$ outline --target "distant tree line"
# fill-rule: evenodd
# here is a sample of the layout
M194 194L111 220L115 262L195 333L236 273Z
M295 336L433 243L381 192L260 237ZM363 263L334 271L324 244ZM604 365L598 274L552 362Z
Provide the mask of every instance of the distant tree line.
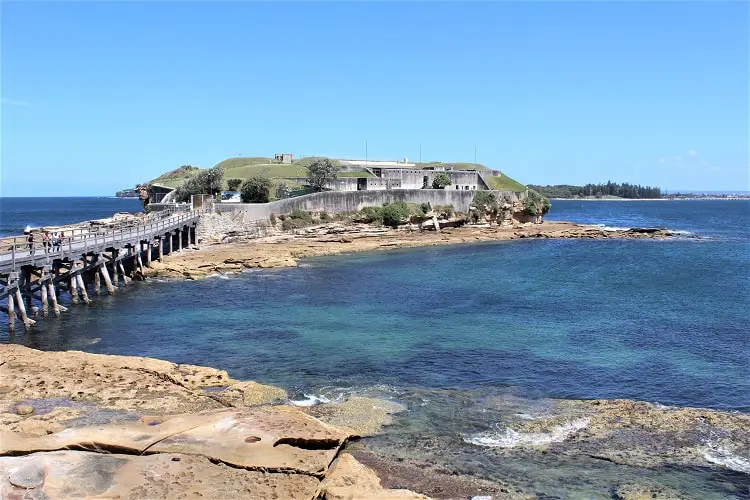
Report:
M643 186L635 184L623 183L614 183L609 180L606 184L602 183L598 184L587 184L583 186L567 185L549 185L545 186L535 185L528 186L546 197L551 198L573 198L615 196L630 199L652 199L661 198L662 195L660 187Z

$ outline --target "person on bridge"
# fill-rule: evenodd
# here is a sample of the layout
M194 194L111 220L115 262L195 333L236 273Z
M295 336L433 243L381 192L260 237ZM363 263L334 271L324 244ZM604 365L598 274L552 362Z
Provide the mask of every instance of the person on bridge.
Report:
M54 232L52 236L52 241L53 251L57 253L60 249L61 244L60 237L60 233L58 232Z
M42 238L42 242L45 255L46 253L47 255L50 251L52 246L51 241L51 237L49 232L45 230L43 233Z

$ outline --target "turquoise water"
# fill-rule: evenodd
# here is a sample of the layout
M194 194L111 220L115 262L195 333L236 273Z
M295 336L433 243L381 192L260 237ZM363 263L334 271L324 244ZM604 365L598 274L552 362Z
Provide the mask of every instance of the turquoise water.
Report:
M115 298L103 297L89 307L77 307L57 320L42 321L31 333L1 338L44 349L80 349L92 352L148 356L227 369L232 376L284 386L295 399L361 392L402 401L410 409L399 417L388 435L368 442L369 448L397 456L404 442L412 443L411 452L470 474L495 480L522 472L537 491L565 496L565 491L598 497L610 477L644 474L597 462L589 464L557 462L553 473L530 457L515 461L484 448L464 443L464 437L488 429L499 416L482 407L487 398L512 396L531 402L545 398L626 398L676 405L750 411L750 327L748 321L750 261L750 202L739 201L619 202L554 202L550 218L603 224L609 226L665 226L701 237L669 240L530 240L378 252L304 260L299 268L248 272L239 275L178 284L151 282L123 289ZM742 491L715 484L716 471L653 472L663 481L703 489L703 496L740 495ZM597 471L600 483L576 475L565 488L555 478L582 467ZM721 479L734 486L747 480L743 475Z

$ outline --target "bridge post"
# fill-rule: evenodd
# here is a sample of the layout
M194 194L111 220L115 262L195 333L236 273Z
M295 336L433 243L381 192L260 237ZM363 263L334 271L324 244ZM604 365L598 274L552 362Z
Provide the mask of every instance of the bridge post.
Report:
M102 260L100 255L97 257L92 257L95 266L94 268L93 277L94 287L96 295L101 295L101 280L98 271L95 267L101 265Z
M8 298L8 328L11 333L15 331L15 322L16 318L15 307L15 293L14 288L17 287L18 277L18 273L14 271L10 273L8 281L8 289L9 293Z
M77 280L78 286L80 290L81 296L85 304L89 304L90 302L82 275L83 263L79 261L76 261L76 265L77 271L75 275L75 279Z
M162 236L158 236L158 254L157 260L162 263L163 253L164 251L163 238Z
M178 230L177 228L178 246L178 251L182 251L182 230L180 227Z
M20 317L25 327L29 327L35 323L35 321L29 318L27 314L23 296L21 290L21 286L18 273L12 273L15 274L15 279L13 280L15 284L15 288L14 292L16 305L18 308Z
M48 315L49 308L48 299L48 289L47 285L51 280L50 269L50 265L45 265L42 270L42 274L40 280L40 289L42 308L42 315L46 318Z
M99 258L100 262L101 260L101 264L99 267L99 272L103 278L105 282L106 287L110 295L114 295L115 293L116 287L112 284L106 264L106 262L100 253Z
M77 281L75 275L75 262L72 262L68 270L68 279L69 291L71 298L73 304L79 304L79 298L77 288Z
M152 254L153 248L151 239L146 242L146 266L150 268L151 266L152 258Z
M119 286L119 279L117 265L117 260L119 253L118 249L113 249L112 254L112 261L111 259L112 267L112 282L115 287Z
M173 244L172 239L173 241L173 235L171 231L169 233L165 233L168 235L169 241L169 254L171 254L173 250Z
M49 293L49 298L52 303L52 308L55 315L59 316L61 310L67 310L63 306L59 305L57 299L56 290L54 284L54 282L51 278L47 284L47 286Z

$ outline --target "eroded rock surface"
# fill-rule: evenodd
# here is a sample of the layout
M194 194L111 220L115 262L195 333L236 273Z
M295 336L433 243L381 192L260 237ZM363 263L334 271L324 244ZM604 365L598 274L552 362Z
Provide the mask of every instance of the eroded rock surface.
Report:
M269 499L273 498L296 499L312 499L320 482L315 478L307 475L244 470L213 463L207 457L182 454L159 454L142 456L118 454L105 454L82 451L57 451L16 457L0 457L0 498L11 500L33 498L63 499L68 498L141 498L157 499L202 498L212 499L247 498Z
M268 405L288 399L285 390L252 382L239 382L222 370L137 357L99 355L76 352L43 352L16 345L0 345L0 499L106 498L315 498L321 493L321 483L330 473L330 466L354 431L326 423L294 407ZM334 478L336 486L347 482L346 474L352 473L350 496L340 498L377 498L368 492L390 498L424 498L399 491L395 497L387 489L380 488L376 475L350 457ZM369 495L361 496L356 487L361 483Z

